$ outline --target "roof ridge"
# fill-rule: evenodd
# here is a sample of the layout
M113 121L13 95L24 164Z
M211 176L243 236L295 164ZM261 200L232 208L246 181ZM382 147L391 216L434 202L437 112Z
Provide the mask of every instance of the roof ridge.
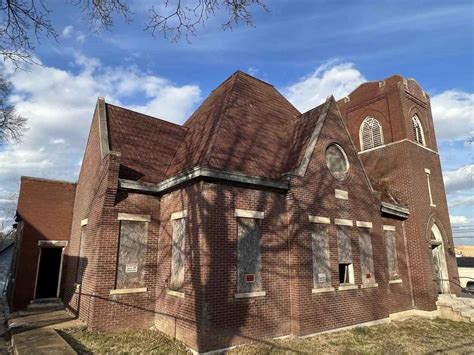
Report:
M217 135L216 133L220 130L221 123L226 114L228 107L229 109L229 104L235 92L235 88L237 80L237 76L233 77L232 87L230 88L230 92L228 96L228 99L225 104L221 115L218 119L218 121L216 125L215 132L212 137L206 150L204 157L204 158L209 166L210 163L210 158L213 152L214 148L215 142Z

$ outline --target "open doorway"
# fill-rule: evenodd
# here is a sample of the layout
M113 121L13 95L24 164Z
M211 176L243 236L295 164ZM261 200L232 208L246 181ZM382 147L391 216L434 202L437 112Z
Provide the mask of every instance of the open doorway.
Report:
M37 277L35 299L50 298L55 298L59 296L59 289L62 265L63 247L40 247L40 253L37 273Z
M445 254L445 249L442 236L440 231L436 224L434 224L431 229L431 240L432 256L434 276L435 281L438 289L438 293L443 294L450 293L449 276L447 268L447 264Z

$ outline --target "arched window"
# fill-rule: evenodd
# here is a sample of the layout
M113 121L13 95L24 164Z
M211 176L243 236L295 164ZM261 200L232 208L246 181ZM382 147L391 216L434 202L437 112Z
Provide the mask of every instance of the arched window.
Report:
M382 128L378 120L373 117L367 117L362 123L360 127L360 138L361 146L362 150L370 149L384 144L383 133Z
M414 138L416 142L422 145L425 145L423 130L421 123L418 116L415 114L412 118L412 122L414 134Z

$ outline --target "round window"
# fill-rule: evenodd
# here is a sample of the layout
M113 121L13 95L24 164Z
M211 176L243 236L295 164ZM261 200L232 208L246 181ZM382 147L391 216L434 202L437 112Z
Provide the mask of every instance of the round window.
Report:
M349 168L349 163L346 155L343 149L339 145L335 144L330 144L326 150L326 160L327 166L329 170L334 177L339 180L344 180L347 176Z

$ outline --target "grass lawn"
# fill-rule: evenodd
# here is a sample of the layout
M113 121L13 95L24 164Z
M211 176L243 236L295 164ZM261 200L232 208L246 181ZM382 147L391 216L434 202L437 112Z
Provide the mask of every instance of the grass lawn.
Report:
M348 331L335 332L303 339L291 338L280 340L267 340L238 347L227 353L233 354L264 354L277 353L294 354L327 353L429 353L437 352L452 353L467 353L474 352L474 323L465 323L442 320L409 319L388 324L370 327L358 328ZM84 329L75 328L59 332L79 354L128 353L182 354L189 353L183 344L164 335L158 331L148 330L137 332L107 333L91 333Z

